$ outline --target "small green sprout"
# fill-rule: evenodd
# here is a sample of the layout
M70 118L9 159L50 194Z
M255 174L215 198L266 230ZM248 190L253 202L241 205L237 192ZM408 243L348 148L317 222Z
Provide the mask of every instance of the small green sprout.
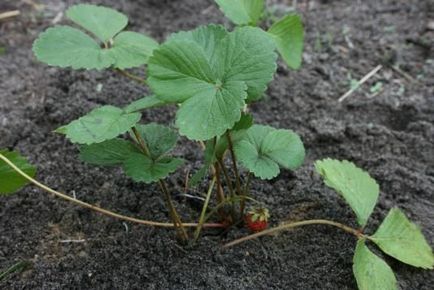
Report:
M379 81L380 82L376 82L373 86L370 87L370 93L374 95L380 93L383 88L383 83Z
M352 73L348 73L347 78L349 82L350 88L350 90L357 90L359 88L360 84L360 82L356 79L353 78L351 74Z

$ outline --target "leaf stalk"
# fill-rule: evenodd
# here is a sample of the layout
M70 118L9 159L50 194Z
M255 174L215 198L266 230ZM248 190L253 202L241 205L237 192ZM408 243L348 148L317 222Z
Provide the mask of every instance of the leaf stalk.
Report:
M247 179L243 190L243 194L244 195L240 196L240 212L242 216L244 214L245 206L245 197L248 196L248 193L252 177L252 176L251 172L248 172Z
M228 141L228 145L232 161L232 165L236 179L236 186L238 195L240 195L242 194L241 189L241 185L239 172L238 170L236 156L234 151L233 146L232 138L230 134L230 133L229 129L226 133Z
M208 189L205 201L203 206L198 224L198 225L194 234L194 238L193 243L195 243L199 237L202 227L203 223L204 225L206 213L209 203L216 179L216 177L214 177Z
M171 218L177 231L178 236L183 240L188 240L188 235L183 225L181 218L177 212L172 200L170 194L164 181L161 178L158 182L161 190L165 198L166 206L168 207ZM145 156L151 157L150 151L144 139L140 135L136 127L132 128L133 133L143 152Z

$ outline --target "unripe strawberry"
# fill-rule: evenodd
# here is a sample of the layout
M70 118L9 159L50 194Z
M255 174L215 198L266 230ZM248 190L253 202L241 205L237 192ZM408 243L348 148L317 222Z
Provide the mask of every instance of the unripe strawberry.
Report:
M254 208L247 212L245 216L245 220L247 228L253 232L259 232L265 230L268 226L268 219L270 216L268 209L264 208Z

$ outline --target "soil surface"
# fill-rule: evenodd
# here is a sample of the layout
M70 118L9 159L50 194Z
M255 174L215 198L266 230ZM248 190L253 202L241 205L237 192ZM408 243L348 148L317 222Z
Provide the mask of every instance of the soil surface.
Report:
M434 244L434 32L428 23L434 21L434 2L427 0L317 1L298 1L297 9L303 16L306 28L306 41L303 67L297 71L290 71L281 63L264 101L253 105L251 109L258 123L293 129L301 135L307 150L307 157L303 167L292 173L284 172L277 178L268 182L253 180L252 195L265 203L272 213L272 222L313 218L326 218L356 226L353 211L331 190L326 188L313 169L313 160L326 157L348 159L368 170L381 186L381 197L365 232L372 233L392 207L397 206L421 227L430 244ZM191 249L177 246L173 231L123 223L67 203L30 186L11 196L0 198L0 269L5 269L20 261L30 261L28 269L11 275L0 283L1 289L356 289L356 284L352 272L352 258L356 240L353 236L327 226L311 226L252 241L221 251L222 244L247 234L245 229L235 229L225 235L208 229L198 244ZM135 184L117 169L88 166L77 159L77 147L51 131L101 105L110 104L122 106L148 93L147 89L110 71L79 71L51 68L35 60L31 50L32 43L39 33L56 22L68 22L58 14L77 1L44 0L34 1L1 0L0 12L19 9L21 16L0 22L0 147L18 150L38 166L37 178L51 187L126 215L162 221L169 220L157 185ZM162 0L130 1L105 0L93 2L119 9L130 17L130 29L148 34L161 41L172 32L212 22L230 25L211 0ZM198 217L198 205L179 197L186 174L200 167L203 156L197 145L181 138L175 154L187 158L186 166L169 178L168 182L185 221ZM434 273L407 266L389 257L383 256L396 273L401 289L433 289ZM350 88L350 80L361 78L380 63L385 67L341 104L336 100ZM145 111L142 122L173 123L174 107ZM279 14L289 6L283 1L269 1ZM199 195L204 188L200 187L189 193ZM407 76L390 67L398 66Z

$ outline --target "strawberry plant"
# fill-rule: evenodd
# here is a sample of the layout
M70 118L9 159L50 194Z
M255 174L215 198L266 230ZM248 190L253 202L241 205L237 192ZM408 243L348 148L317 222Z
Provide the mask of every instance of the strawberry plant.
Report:
M229 226L242 221L246 202L250 201L249 194L249 184L252 176L265 179L276 177L282 168L293 170L301 165L304 159L304 147L299 136L291 130L273 128L269 126L253 124L253 117L248 112L248 105L261 99L276 70L277 51L291 68L296 68L300 66L303 41L303 31L300 18L295 15L290 15L272 25L267 31L257 27L265 8L264 1L216 1L224 13L238 26L231 31L223 26L211 24L199 27L193 30L174 33L160 44L148 36L125 30L128 20L125 15L109 8L86 4L72 6L66 12L66 17L76 25L59 25L46 30L34 41L33 50L37 59L49 65L77 69L112 69L149 87L154 95L142 98L122 108L108 105L94 109L86 115L57 129L57 133L64 134L71 142L79 145L81 160L97 166L120 166L128 177L137 182L149 183L157 182L163 194L170 216L179 236L184 240L188 240L188 234L172 200L170 191L164 179L186 162L181 158L170 155L171 149L176 145L178 134L201 144L204 149L205 163L190 179L189 186L197 186L210 171L213 177L208 187L206 199L194 237L196 241L206 220L212 193L216 190L217 210L211 211L217 213L223 223ZM141 110L170 104L178 105L174 128L155 123L141 124ZM143 79L124 70L146 64L147 80ZM245 171L240 170L240 164Z
M212 24L171 34L163 43L159 43L148 36L130 31L124 31L129 21L125 15L109 8L86 4L74 5L66 11L66 17L75 24L55 26L44 31L34 42L33 50L37 59L51 66L76 69L109 69L149 87L153 94L139 99L121 108L109 105L96 108L80 118L60 127L55 131L79 146L79 159L95 166L119 166L127 176L136 182L159 184L172 223L142 220L121 215L84 202L52 189L33 179L36 170L15 152L0 151L0 193L11 193L29 182L57 196L82 206L116 218L152 226L175 227L178 238L195 242L200 236L202 228L215 227L228 228L243 222L254 234L228 244L228 246L277 231L303 225L324 224L338 227L358 237L354 260L354 273L360 289L396 289L396 281L393 272L386 263L369 250L366 242L374 242L387 254L410 265L432 269L434 261L431 249L418 228L398 209L392 209L374 235L366 235L363 230L376 204L379 193L378 184L366 173L349 162L327 159L316 162L316 167L327 185L341 194L354 211L361 230L332 221L324 220L309 220L286 224L267 230L269 214L268 210L257 205L245 213L248 202L257 202L249 195L249 185L253 177L265 180L275 178L282 170L295 170L304 162L305 152L301 138L293 131L254 123L253 116L248 109L250 104L260 101L275 73L278 53L289 67L295 69L300 66L303 46L303 29L300 17L294 14L286 16L274 23L266 30L259 27L265 9L263 0L215 0L223 13L238 26L232 29ZM208 181L203 207L197 223L185 223L177 210L165 178L180 168L186 161L170 153L176 145L179 135L198 143L203 149L204 163L189 179L188 187L201 186ZM174 104L177 108L174 126L142 122L141 113L145 109ZM146 66L147 79L134 75L124 69ZM218 219L218 223L207 223L211 218ZM192 239L188 228L195 228ZM216 201L210 209L214 192Z

